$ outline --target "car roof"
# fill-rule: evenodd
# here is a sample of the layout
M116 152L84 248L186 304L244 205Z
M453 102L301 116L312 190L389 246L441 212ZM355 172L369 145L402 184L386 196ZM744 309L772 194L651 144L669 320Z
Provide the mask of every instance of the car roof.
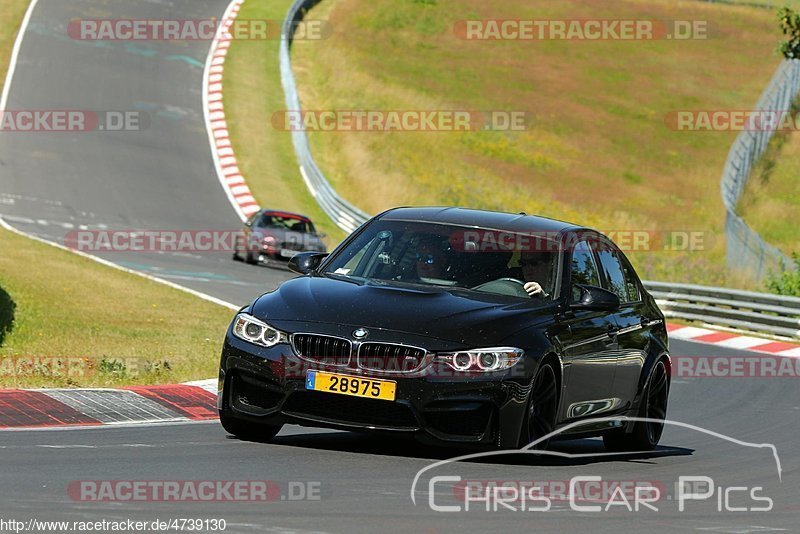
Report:
M566 222L544 217L524 214L519 214L455 207L402 207L392 209L380 215L379 219L388 220L418 221L516 232L537 232L560 233L589 229Z

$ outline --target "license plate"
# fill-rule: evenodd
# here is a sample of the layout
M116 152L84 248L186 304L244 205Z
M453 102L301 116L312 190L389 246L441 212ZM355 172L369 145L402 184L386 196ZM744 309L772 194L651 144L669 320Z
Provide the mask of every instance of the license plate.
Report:
M299 254L299 252L293 250L283 249L280 251L280 255L285 258L291 258L298 254Z
M392 381L372 379L354 376L329 373L318 371L308 370L306 381L306 389L367 398L393 401L396 397L396 382Z

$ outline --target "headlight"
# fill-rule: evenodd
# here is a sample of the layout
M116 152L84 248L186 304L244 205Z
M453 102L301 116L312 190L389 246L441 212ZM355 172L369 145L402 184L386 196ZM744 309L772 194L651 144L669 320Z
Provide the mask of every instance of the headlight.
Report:
M434 360L448 365L457 371L472 371L489 372L503 370L515 365L521 358L523 354L522 349L507 347L501 347L497 348L488 348L437 354Z
M286 334L255 318L247 314L239 313L235 319L232 331L235 336L245 341L258 345L266 347L271 347L277 344L287 342L288 338Z

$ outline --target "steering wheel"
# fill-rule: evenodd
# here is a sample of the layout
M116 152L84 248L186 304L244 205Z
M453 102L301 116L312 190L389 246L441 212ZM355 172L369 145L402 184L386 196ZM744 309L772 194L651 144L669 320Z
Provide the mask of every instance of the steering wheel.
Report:
M530 297L524 287L525 283L517 279L509 277L505 277L481 284L472 288L473 290L509 296Z

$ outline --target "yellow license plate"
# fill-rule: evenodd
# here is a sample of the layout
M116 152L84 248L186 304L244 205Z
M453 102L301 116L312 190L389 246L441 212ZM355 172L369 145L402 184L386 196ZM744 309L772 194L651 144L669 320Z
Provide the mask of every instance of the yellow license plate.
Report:
M396 382L392 381L374 379L309 370L306 379L306 389L360 397L392 401L396 399Z

